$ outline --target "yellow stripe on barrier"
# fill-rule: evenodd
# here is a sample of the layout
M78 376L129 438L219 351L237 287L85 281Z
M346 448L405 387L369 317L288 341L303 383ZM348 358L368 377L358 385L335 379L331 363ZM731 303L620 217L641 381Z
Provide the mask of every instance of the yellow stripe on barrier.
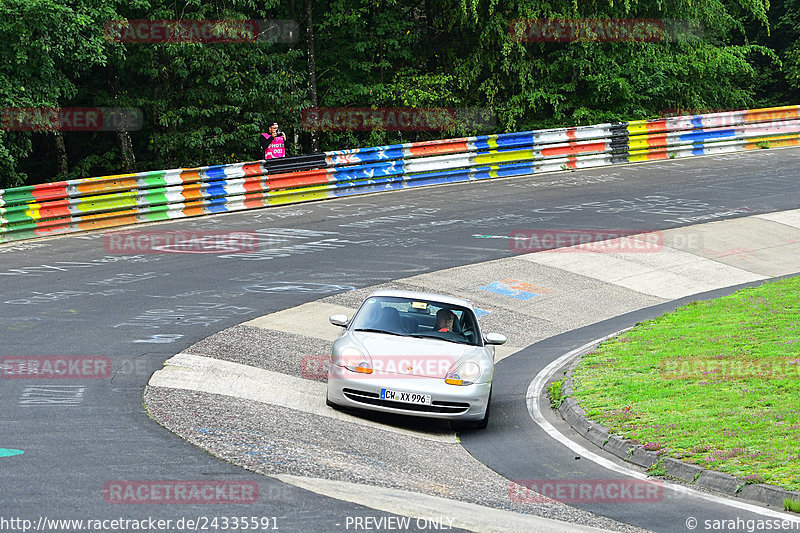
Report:
M25 210L25 215L29 217L34 220L40 219L41 217L40 213L41 205L38 203L32 203L28 204L29 208Z
M307 187L300 189L292 189L277 191L272 191L268 192L267 204L271 205L283 205L299 201L306 201L326 199L329 197L328 192L330 187L326 185L311 187Z
M504 162L526 160L531 160L535 158L535 150L519 150L517 151L501 152L477 155L473 159L474 163L479 164Z

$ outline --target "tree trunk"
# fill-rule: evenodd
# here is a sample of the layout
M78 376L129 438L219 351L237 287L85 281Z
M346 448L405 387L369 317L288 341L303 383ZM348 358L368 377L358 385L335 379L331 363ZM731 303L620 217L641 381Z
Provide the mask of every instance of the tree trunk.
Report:
M126 173L130 173L135 172L135 155L133 151L132 144L128 131L124 130L121 130L117 132L122 157L123 169Z
M127 173L131 173L135 171L135 155L132 146L132 142L129 133L131 125L127 122L132 118L126 110L120 110L123 119L117 134L122 161L123 170ZM115 103L120 102L120 81L116 70L112 75L112 87Z
M64 178L65 178L68 172L68 162L64 138L62 131L54 131L55 142L57 153L57 160L58 176Z
M316 70L315 61L314 38L311 0L305 0L305 7L307 23L308 62L309 82L309 93L312 108L318 108ZM312 151L317 153L320 149L319 136L316 130L312 127L311 131Z

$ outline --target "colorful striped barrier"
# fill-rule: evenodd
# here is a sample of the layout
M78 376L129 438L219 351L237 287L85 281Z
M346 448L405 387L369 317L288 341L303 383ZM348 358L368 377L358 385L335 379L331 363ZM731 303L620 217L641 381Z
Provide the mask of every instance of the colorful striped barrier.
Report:
M0 190L0 243L66 233L280 205L411 187L514 176L653 160L735 152L761 148L800 145L800 106L781 107L669 118L450 139L319 153L266 161L99 177Z

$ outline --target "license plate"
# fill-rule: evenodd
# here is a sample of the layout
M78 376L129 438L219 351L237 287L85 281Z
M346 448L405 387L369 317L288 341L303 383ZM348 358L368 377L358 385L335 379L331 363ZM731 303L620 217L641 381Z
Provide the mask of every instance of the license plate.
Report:
M431 395L427 395L416 393L397 391L389 389L381 389L381 399L414 404L427 405L431 405Z

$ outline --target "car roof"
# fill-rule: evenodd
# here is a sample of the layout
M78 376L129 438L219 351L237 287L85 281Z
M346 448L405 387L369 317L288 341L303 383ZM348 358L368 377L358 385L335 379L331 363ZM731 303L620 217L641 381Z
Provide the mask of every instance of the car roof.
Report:
M389 289L379 289L370 294L370 297L377 296L397 297L422 300L430 300L450 305L454 305L464 307L474 311L472 305L468 300L440 294L423 292L401 290Z

